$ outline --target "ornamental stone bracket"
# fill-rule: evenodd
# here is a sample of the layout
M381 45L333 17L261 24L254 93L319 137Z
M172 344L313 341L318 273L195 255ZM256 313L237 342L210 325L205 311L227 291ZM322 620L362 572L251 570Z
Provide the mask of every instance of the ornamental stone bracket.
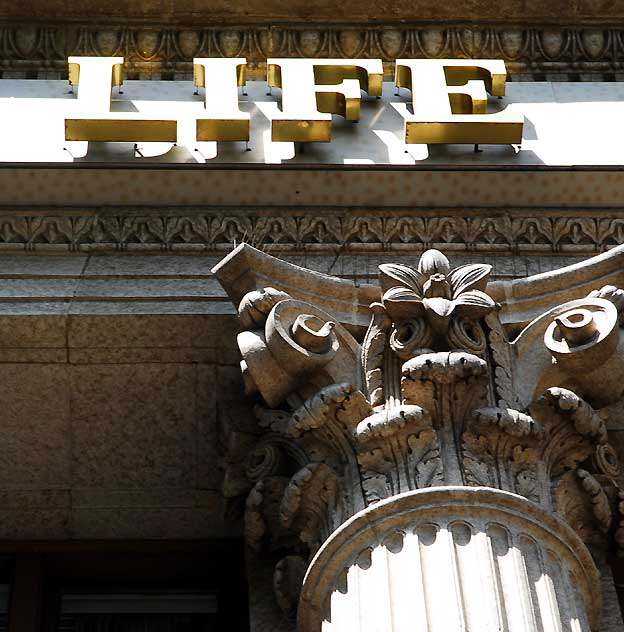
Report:
M585 298L565 301L534 319L512 341L500 317L501 307L488 292L489 265L473 264L452 268L447 257L435 249L424 252L417 268L393 263L382 264L366 330L337 317L331 301L344 313L348 287L337 279L330 298L317 291L330 281L298 268L298 292L309 299L294 298L277 275L271 279L271 257L257 255L264 263L251 277L246 267L251 248L243 245L213 270L237 305L241 327L238 342L246 394L255 401L256 429L230 433L230 464L223 489L229 498L247 494L245 532L249 547L281 555L273 576L277 602L287 615L296 616L298 632L501 630L600 630L601 582L595 562L624 548L624 492L619 486L618 456L608 440L606 421L622 403L624 377L623 290L598 284Z

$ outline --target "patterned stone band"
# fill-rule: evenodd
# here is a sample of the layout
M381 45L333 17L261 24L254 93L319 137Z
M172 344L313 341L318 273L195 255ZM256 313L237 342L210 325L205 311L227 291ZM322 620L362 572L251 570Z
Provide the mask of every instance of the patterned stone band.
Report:
M309 57L382 58L389 77L395 58L487 58L504 59L513 80L617 80L621 78L624 58L624 30L617 21L604 24L562 24L544 26L508 24L496 25L460 23L426 24L318 25L253 25L198 28L174 25L93 25L82 23L56 24L8 22L0 26L0 72L4 78L65 78L67 74L67 57L71 55L104 56L125 56L127 79L189 79L192 75L192 57L245 56L255 67L250 67L249 78L265 79L265 61L267 57Z
M409 209L398 209L373 212L369 209L311 209L235 211L215 208L199 208L188 210L139 209L128 207L105 209L0 209L0 251L117 251L134 250L185 252L222 251L244 241L277 253L317 252L322 253L400 251L408 246L411 254L439 244L460 253L487 252L498 254L543 254L592 255L624 242L624 213L619 209L553 211L549 210L503 210L465 209L460 214L450 209L433 211Z

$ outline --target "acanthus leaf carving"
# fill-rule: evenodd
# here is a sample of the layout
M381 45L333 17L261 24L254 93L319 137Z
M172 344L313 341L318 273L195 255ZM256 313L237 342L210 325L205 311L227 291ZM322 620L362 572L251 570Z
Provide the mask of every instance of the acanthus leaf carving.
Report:
M371 304L371 309L373 313L369 327L362 345L362 358L366 389L371 406L375 407L382 404L385 398L383 382L383 371L384 355L387 343L387 338L392 324L386 313L383 303Z
M363 452L358 455L358 462L360 467L362 479L362 484L367 504L371 504L387 498L393 495L391 470L394 466L394 462L384 457L383 449L375 448L367 452Z
M601 483L591 474L580 467L578 470L566 473L557 484L554 494L556 511L562 515L565 519L586 543L600 545L611 528L613 521L613 509L609 498Z
M616 308L619 315L620 324L622 324L622 320L624 311L624 290L611 285L605 285L601 289L592 291L588 296L588 298L600 298L608 300L612 302Z
M279 507L288 484L288 478L284 477L273 476L265 478L257 483L247 497L245 514L244 533L246 541L251 548L256 551L260 550L265 540L269 540L268 549L279 549L293 544L293 535L284 528L279 520Z
M404 492L433 485L436 481L441 479L441 464L436 433L432 426L432 421L426 410L417 406L401 405L393 408L387 408L362 420L356 430L358 446L358 461L361 467L367 499L372 502Z
M530 416L515 410L492 407L477 409L467 424L467 429L462 436L463 458L470 484L493 486L520 494L532 500L540 501L540 496L535 469L538 459L538 452L535 446L543 433L543 429Z
M324 428L329 424L332 414L349 396L353 391L353 387L349 384L335 384L325 387L304 403L292 414L290 422L287 428L287 432L291 437L296 438L300 437L304 433Z
M437 435L433 428L422 431L416 435L409 435L408 442L410 457L410 462L415 463L416 471L415 476L416 484L416 488L421 489L442 485L444 484L444 476Z
M287 485L282 498L279 514L283 525L298 532L300 539L309 546L313 553L322 543L344 520L345 510L340 482L337 475L330 467L323 463L313 463L306 466L296 473Z
M577 475L585 492L589 495L593 514L601 531L605 533L611 528L613 517L609 499L605 491L599 481L587 471L583 469L578 469Z
M254 414L258 421L258 424L263 428L281 434L286 434L291 415L287 412L282 410L269 409L257 404L254 408Z
M485 322L488 328L488 339L494 362L493 374L496 391L498 398L497 405L503 408L512 408L522 410L522 405L514 388L513 375L513 352L508 338L500 321L497 311L492 311L485 317Z

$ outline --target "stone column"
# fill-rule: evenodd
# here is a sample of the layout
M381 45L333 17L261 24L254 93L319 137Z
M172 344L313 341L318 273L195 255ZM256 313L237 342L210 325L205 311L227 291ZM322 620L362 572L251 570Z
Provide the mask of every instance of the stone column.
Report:
M272 287L249 291L247 274L236 267L236 252L215 271L231 296L239 296L241 368L249 397L256 398L257 427L248 434L232 432L226 493L233 497L250 489L246 507L246 537L253 551L283 555L275 566L274 585L278 605L297 622L297 632L600 632L601 578L592 557L624 544L624 494L618 487L618 458L608 439L605 418L622 410L624 339L620 328L624 291L608 286L556 308L537 318L511 343L498 316L498 307L486 292L490 266L473 264L452 269L442 252L426 251L417 268L396 264L380 265L380 303L372 303L370 324L366 332L349 329L321 308ZM318 282L314 276L300 293L310 299ZM265 262L263 280L270 276L271 264Z
M554 631L587 632L597 629L600 606L599 576L590 555L580 539L565 523L517 495L488 488L443 487L403 494L381 502L357 514L330 536L313 559L303 585L298 618L298 632L447 632L464 630L470 632L529 632Z

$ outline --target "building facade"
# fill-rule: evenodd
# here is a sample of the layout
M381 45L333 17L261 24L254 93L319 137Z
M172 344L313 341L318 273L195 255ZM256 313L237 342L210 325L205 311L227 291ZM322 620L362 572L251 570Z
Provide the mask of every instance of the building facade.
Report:
M0 5L0 422L5 456L0 461L0 628L13 632L133 630L286 632L540 630L614 632L624 629L620 602L624 590L623 351L624 242L622 110L623 8L614 2L296 2L16 3ZM444 69L446 118L421 118L422 100L436 91L397 71L401 60L482 60L464 76ZM456 116L479 116L486 111L510 125L510 138L451 128ZM111 58L103 84L87 72L87 58ZM202 62L239 58L225 79ZM442 137L409 136L446 121ZM338 75L320 62L340 59ZM314 62L285 71L292 59ZM301 105L308 89L314 116ZM100 95L91 111L84 96Z

